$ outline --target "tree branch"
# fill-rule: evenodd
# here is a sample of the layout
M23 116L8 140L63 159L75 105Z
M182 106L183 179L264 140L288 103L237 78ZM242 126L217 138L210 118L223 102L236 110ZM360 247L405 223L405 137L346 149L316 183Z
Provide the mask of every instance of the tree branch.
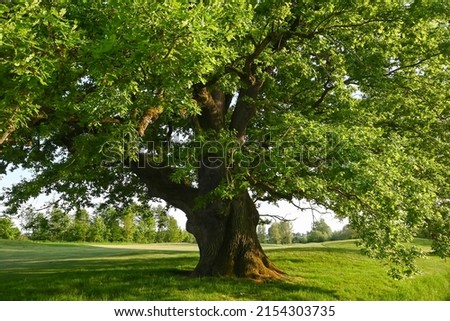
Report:
M339 11L333 12L329 15L327 16L315 26L313 32L316 33L321 32L321 29L318 28L322 27L320 26L328 22L333 18L338 16L346 12L346 10L341 10Z
M137 127L137 130L140 136L143 137L147 128L149 124L155 120L161 115L163 111L163 107L149 107L145 112L141 119L140 120Z
M424 62L433 58L441 54L439 53L437 53L421 59L415 63L409 65L401 66L392 70L385 74L385 76L389 76L395 73L400 70L416 67L423 63Z
M14 118L19 110L19 107L16 107L13 114L6 122L8 124L5 131L1 134L0 139L0 146L3 145L4 142L7 141L8 138L15 130L16 129L14 124L13 123Z
M326 28L332 29L337 28L354 28L363 26L371 23L382 22L392 22L396 20L390 19L371 19L369 20L363 21L359 23L346 24L338 25L331 25Z
M245 143L245 137L246 129L251 119L255 116L256 112L256 106L255 101L259 92L263 86L264 80L258 80L251 86L249 88L241 89L239 93L239 97L235 108L231 117L230 130L236 131L237 138L241 143Z
M254 61L263 51L275 38L275 33L271 32L266 35L266 36L255 48L253 52L246 58L243 70L246 76L248 76L250 81L251 81L252 71L252 66L254 62Z
M173 182L170 178L174 172L173 168L165 167L158 168L147 163L145 154L139 154L139 162L130 162L132 172L140 178L146 185L148 189L148 196L161 199L165 201L170 205L182 210L187 216L191 215L195 204L195 199L198 195L198 190L187 183L186 184Z
M13 133L15 129L16 128L12 125L8 126L4 133L1 135L0 140L0 146L8 139L9 135Z
M204 86L199 84L194 87L194 97L197 102L201 106L202 112L198 117L199 123L201 127L206 130L212 129L213 130L218 131L224 128L225 120L225 112L229 106L226 106L226 95L222 91L216 90L211 90Z
M329 92L335 88L335 87L333 84L332 86L329 78L324 85L324 89L321 95L318 100L317 100L313 103L312 108L316 108L320 106L326 97Z
M283 199L288 201L291 202L293 195L289 194L285 194L280 192L273 186L267 183L259 181L256 180L253 176L249 175L248 177L248 181L251 185L268 193L274 197L279 199Z
M275 219L279 221L286 222L291 222L296 220L297 218L292 219L288 219L280 215L270 214L259 214L260 217L269 217Z

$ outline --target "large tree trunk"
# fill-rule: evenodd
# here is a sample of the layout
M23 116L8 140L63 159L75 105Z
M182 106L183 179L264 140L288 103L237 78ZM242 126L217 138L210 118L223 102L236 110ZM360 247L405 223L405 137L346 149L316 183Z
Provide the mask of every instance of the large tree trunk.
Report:
M214 203L196 212L187 222L187 229L196 237L200 252L200 259L194 271L195 276L228 276L247 277L256 279L277 278L282 277L283 273L275 267L265 254L257 238L256 229L259 219L259 215L254 203L245 190L231 201L222 204Z
M186 226L187 230L195 236L200 252L200 259L194 271L195 276L230 276L247 277L256 279L279 278L284 274L274 266L265 254L258 240L256 230L259 220L259 214L253 201L247 191L242 191L231 200L222 200L217 196L211 200L211 194L225 178L225 166L207 155L201 163L199 174L198 188L193 188L185 185L172 182L169 178L172 171L168 168L157 168L149 166L138 166L138 163L132 163L132 170L147 184L149 195L163 199L171 205L184 211L188 219ZM144 164L144 155L140 163Z

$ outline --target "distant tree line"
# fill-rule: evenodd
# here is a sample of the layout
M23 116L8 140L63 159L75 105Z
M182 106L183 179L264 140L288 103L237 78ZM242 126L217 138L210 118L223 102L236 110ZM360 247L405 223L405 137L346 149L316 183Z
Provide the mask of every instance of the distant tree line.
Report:
M194 237L179 227L175 218L169 215L163 206L150 206L133 203L122 209L110 207L96 209L91 215L86 209L79 209L70 214L57 207L53 207L45 212L37 211L32 208L25 209L21 216L23 237L33 240L46 241L103 242L124 242L147 243L178 242L195 242ZM9 218L0 218L0 238L11 239L17 239L22 234Z
M6 217L0 217L0 239L20 239L27 238L32 240L49 241L108 242L160 243L165 242L184 242L195 243L195 237L179 227L175 218L169 215L164 207L160 206L155 207L133 203L123 209L108 207L95 210L91 216L86 209L80 209L71 215L55 206L45 213L28 208L22 213L22 232L16 227L11 219ZM276 244L284 244L318 242L353 239L357 238L357 234L348 224L338 231L333 231L324 219L313 222L311 231L304 233L294 233L292 221L284 221L272 223L265 221L258 225L257 230L258 237L261 243ZM422 238L431 238L430 233L426 228L418 230L417 237Z
M10 240L19 239L21 236L20 230L14 225L13 221L9 218L4 217L0 217L0 239L8 239Z
M268 229L266 228L267 222L262 222L263 224L258 225L257 233L261 243L284 244L298 243L319 242L351 239L358 238L355 232L349 225L345 225L341 231L332 231L329 225L322 219L319 220L314 222L311 230L305 234L301 233L294 233L292 222L288 221L276 222L272 223Z

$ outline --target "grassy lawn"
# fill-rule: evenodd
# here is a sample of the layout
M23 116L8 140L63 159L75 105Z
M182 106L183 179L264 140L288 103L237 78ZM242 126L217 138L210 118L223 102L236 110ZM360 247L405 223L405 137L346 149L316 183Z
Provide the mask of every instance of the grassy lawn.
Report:
M267 246L267 253L277 265L289 275L284 280L256 283L250 280L217 278L187 278L187 272L193 269L198 257L196 245L185 244L112 245L40 243L0 240L0 300L450 300L450 262L431 256L419 261L423 274L397 282L389 278L383 265L362 255L352 242L331 242L320 244L285 246ZM421 239L420 245L427 247L427 243Z

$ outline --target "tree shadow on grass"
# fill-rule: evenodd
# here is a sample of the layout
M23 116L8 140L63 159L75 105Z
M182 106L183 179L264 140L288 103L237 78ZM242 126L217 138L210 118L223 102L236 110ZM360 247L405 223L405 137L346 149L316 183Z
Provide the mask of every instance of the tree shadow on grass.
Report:
M215 278L195 278L186 276L194 269L198 259L198 252L178 250L173 247L169 250L162 249L130 249L115 247L96 247L77 245L36 244L23 242L19 244L0 242L0 300L120 300L149 301L172 300L176 301L203 300L326 300L383 298L387 294L389 298L415 298L390 289L396 285L384 277L385 269L379 264L361 254L358 248L346 248L329 246L280 248L266 251L277 266L288 273L287 279L260 283L245 279ZM367 292L368 284L374 284L373 294ZM445 293L437 298L445 300L449 296Z
M189 273L195 266L198 254L182 252L175 255L173 251L156 251L134 250L131 252L113 251L114 255L108 251L108 257L99 257L99 253L89 253L85 257L67 258L53 261L43 260L37 263L32 263L24 261L13 269L0 271L0 300L145 300L305 300L309 300L312 293L315 298L320 297L331 300L336 298L334 291L283 281L274 281L258 284L251 280L222 278L198 278L188 277ZM154 254L165 257L154 258Z

